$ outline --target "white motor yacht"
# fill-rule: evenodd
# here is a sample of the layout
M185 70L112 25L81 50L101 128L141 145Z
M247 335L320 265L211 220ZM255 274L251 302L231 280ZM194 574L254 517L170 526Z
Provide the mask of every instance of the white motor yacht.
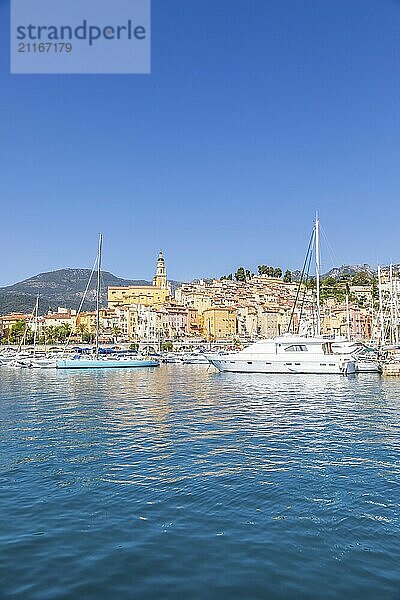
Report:
M357 372L355 360L347 355L334 354L331 341L319 338L310 338L289 334L277 337L257 342L241 351L228 354L213 355L207 355L208 360L220 371L226 372L302 374L340 374L345 375Z
M356 361L356 369L358 373L381 373L382 369L378 361L377 353L369 348L361 342L349 341L344 338L337 338L332 341L332 348L334 353L351 358Z

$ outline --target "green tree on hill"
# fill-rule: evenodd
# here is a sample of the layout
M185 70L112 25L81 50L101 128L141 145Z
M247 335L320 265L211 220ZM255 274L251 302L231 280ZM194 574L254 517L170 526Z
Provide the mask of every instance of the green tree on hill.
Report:
M346 285L342 283L338 283L334 278L328 278L321 282L320 293L321 299L322 301L331 298L335 299L338 303L342 303L345 299L346 295Z
M292 281L292 274L290 270L286 270L284 275L283 279L285 283L291 283Z
M306 288L311 290L316 288L316 281L315 277L309 277L305 282L305 284Z
M361 272L357 273L352 277L351 281L351 285L358 286L370 285L372 282L372 278L368 272L364 271L359 271Z
M327 277L322 281L322 285L326 286L327 287L334 287L337 283L336 279L332 277Z
M246 279L246 275L245 270L243 267L239 267L236 272L235 275L236 282L237 281L245 281Z

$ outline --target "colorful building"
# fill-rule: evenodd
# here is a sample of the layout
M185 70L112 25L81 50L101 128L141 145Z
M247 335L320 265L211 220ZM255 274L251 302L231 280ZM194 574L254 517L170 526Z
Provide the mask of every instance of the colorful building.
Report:
M12 313L0 317L0 337L8 338L11 332L12 327L18 323L22 321L26 323L33 320L32 314L16 313Z
M216 306L205 310L203 313L204 323L203 327L206 339L210 340L220 340L234 337L236 333L237 329L236 309L234 307Z
M116 307L136 305L151 306L158 304L163 304L169 299L171 294L166 275L165 261L162 252L160 251L157 262L156 276L153 279L153 285L137 286L112 286L108 287L108 307L111 309Z

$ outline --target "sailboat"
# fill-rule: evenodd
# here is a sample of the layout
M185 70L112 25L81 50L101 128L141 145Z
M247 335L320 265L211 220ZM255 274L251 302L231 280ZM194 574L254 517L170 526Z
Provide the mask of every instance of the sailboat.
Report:
M34 341L33 354L29 362L26 366L34 368L56 368L56 357L49 356L45 351L44 353L38 352L37 345L38 347L39 320L39 296L37 296L35 311Z
M38 303L38 297L34 308L29 318L26 322L24 332L19 344L17 351L14 353L2 358L1 362L8 365L7 366L19 368L31 366L32 354L26 347L27 335L30 329L31 324L37 319ZM36 330L35 332L35 341L36 339Z
M159 366L159 361L152 359L133 359L128 356L123 356L116 358L111 358L100 354L99 334L100 328L100 297L101 275L102 245L103 239L100 233L99 238L97 260L97 278L96 301L96 326L95 351L93 356L84 356L78 355L71 358L63 358L57 359L57 369L90 369L148 367L152 367Z

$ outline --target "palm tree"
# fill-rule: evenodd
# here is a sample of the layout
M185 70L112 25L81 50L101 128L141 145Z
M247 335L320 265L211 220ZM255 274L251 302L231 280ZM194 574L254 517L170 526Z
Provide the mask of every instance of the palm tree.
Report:
M113 326L112 331L114 344L115 343L117 342L117 338L121 335L122 331L121 331L120 327L116 326Z
M88 331L86 327L83 323L82 323L78 325L77 329L80 334L81 338L81 342L82 344L84 340L84 336L88 334Z

